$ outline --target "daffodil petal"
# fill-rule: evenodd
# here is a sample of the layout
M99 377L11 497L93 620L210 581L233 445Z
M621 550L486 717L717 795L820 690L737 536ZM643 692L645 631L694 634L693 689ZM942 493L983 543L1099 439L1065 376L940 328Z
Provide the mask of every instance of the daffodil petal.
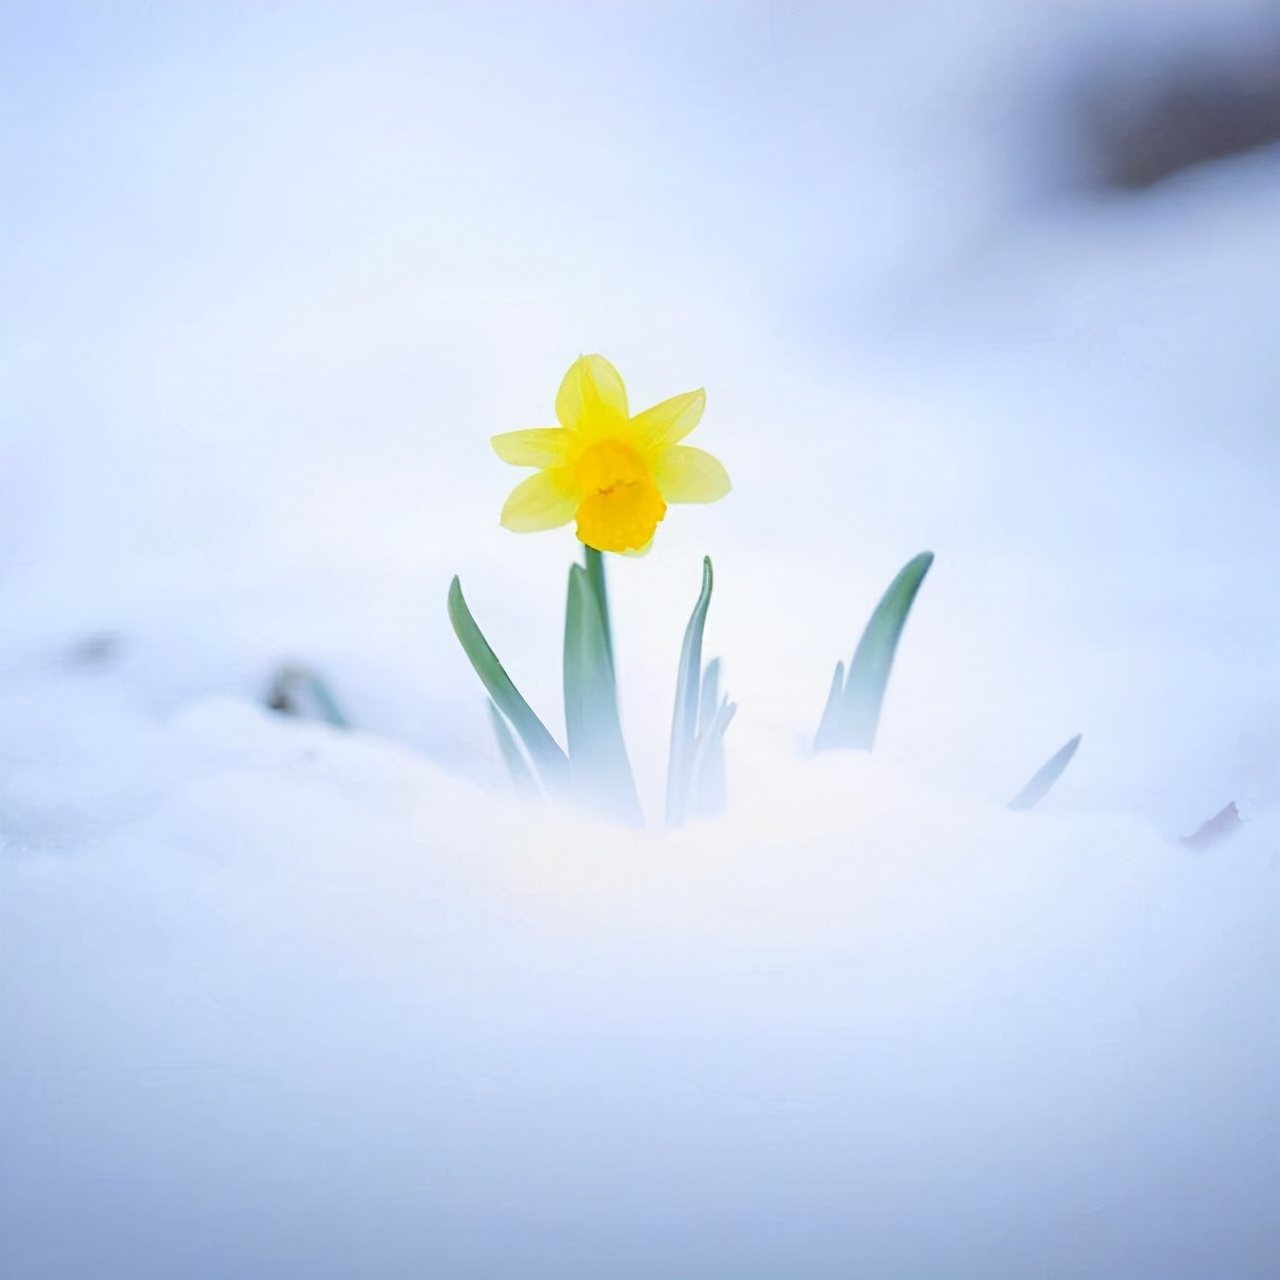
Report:
M675 445L656 454L651 463L653 478L665 500L670 503L710 503L724 497L731 489L729 477L723 465L709 453L689 446Z
M554 528L567 524L574 518L578 503L577 495L565 468L541 471L525 480L514 489L505 502L500 518L503 527L515 532L530 532Z
M559 466L566 462L573 441L571 433L561 428L535 428L504 433L491 437L491 444L496 454L504 461L513 465L545 468Z
M625 386L620 375L611 363L599 354L580 356L568 370L557 393L555 404L557 418L563 427L591 438L612 434L628 420L628 404Z
M636 415L630 422L630 432L635 445L642 450L653 449L676 444L694 430L701 418L705 405L705 390L699 389L666 400Z

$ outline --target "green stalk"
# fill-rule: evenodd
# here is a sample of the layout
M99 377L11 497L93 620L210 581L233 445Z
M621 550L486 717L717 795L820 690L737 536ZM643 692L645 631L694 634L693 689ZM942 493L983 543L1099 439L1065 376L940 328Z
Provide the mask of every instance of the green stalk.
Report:
M585 568L588 581L595 595L602 623L605 646L611 668L614 664L611 622L603 556L602 552L584 544L585 560Z
M570 567L565 627L563 675L566 725L573 792L579 803L636 827L644 824L620 725L614 670L599 596L586 568L576 563Z

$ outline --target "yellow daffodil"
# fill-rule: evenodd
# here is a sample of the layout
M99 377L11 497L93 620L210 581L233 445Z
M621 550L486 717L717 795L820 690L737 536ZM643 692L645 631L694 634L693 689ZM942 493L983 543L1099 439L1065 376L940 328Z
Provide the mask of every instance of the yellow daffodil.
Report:
M554 404L559 427L528 429L493 436L493 450L508 464L540 468L512 491L502 510L501 523L512 531L527 532L560 527L576 519L577 537L598 551L635 552L646 550L670 503L712 503L729 493L730 479L721 463L705 451L679 444L698 424L706 401L703 389L677 395L631 417L625 386L615 367L600 355L585 355L576 360L563 379Z

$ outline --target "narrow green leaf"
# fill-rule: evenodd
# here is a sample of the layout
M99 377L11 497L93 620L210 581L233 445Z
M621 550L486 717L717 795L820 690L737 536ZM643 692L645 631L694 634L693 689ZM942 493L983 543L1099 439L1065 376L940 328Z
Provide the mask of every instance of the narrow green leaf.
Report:
M311 693L322 718L332 726L342 729L350 729L350 722L341 710L327 683L317 674L311 673L309 683Z
M1013 810L1027 810L1039 802L1055 783L1064 771L1074 756L1081 741L1081 735L1077 734L1052 756L1009 803L1008 807Z
M516 688L472 617L461 590L459 579L455 575L449 588L448 609L451 622L464 651L496 705L511 723L522 740L545 787L553 794L562 794L568 782L568 760L552 736Z
M902 631L918 591L934 559L932 552L924 552L910 560L893 580L877 605L861 637L849 667L838 715L824 740L815 742L815 750L843 747L870 751L873 747L887 684Z
M266 704L270 709L289 715L320 719L333 727L346 730L351 727L350 722L340 708L327 683L313 670L304 666L290 664L279 668L266 699Z
M666 796L666 822L675 827L684 822L692 782L697 732L701 678L701 655L703 634L713 586L713 572L710 557L704 557L701 590L685 632L679 664L671 737Z
M707 733L717 714L721 701L720 688L721 659L717 657L707 663L703 672L699 703L699 719L697 732L699 740Z
M814 741L814 751L828 749L836 745L839 734L838 728L841 704L844 691L844 665L842 660L836 664L828 696Z
M536 801L542 799L539 787L507 722L491 699L486 699L486 705L499 749L512 780L516 792L522 799Z
M564 653L564 697L570 768L574 793L581 803L634 826L644 824L621 730L617 704L614 672L597 593L584 566L575 564L570 567L566 615Z
M717 816L724 810L727 790L723 743L725 733L737 710L737 704L729 702L726 696L718 706L710 722L700 733L696 750L691 791L688 808L691 817L708 818Z

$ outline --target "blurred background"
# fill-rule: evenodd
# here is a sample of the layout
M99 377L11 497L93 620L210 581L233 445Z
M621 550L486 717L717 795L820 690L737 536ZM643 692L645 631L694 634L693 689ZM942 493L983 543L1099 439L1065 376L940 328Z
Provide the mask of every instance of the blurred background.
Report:
M659 1275L675 1255L692 1275L1268 1277L1277 1268L1274 842L1209 862L1172 843L1230 804L1264 839L1280 805L1280 7L1257 0L1059 0L448 4L2 1L0 15L0 939L0 1169L9 1275L32 1276L425 1275L442 1239L444 1275ZM558 830L476 799L500 782L480 691L445 617L452 574L524 692L559 732L559 637L572 530L516 538L497 525L517 473L491 455L490 434L548 423L563 370L591 350L617 364L638 407L704 385L709 406L694 441L726 462L735 490L721 505L672 509L650 556L611 565L625 723L643 799L657 813L677 651L706 552L718 569L707 639L742 710L729 736L729 832L608 864L640 876L675 849L702 876L693 908L655 871L601 908L613 933L527 938L600 874L598 859L553 863ZM869 784L834 819L781 764L776 782L814 840L754 847L736 805L814 732L830 678L893 573L926 547L937 555L900 649ZM320 670L364 738L274 737L254 715L289 662ZM1032 825L1006 830L1000 805L1073 733L1084 745ZM639 900L687 932L633 964ZM845 834L862 812L896 859L851 861ZM537 907L490 902L508 876L537 879ZM775 950L741 941L737 905Z
M713 621L736 697L772 723L810 733L831 671L896 567L925 546L940 557L903 657L883 749L931 779L997 797L1074 731L1087 735L1067 804L1143 813L1177 833L1224 806L1275 804L1277 474L1280 10L1238 1L518 5L9 3L0 9L3 325L0 563L7 618L0 655L10 692L78 666L77 706L109 687L157 714L209 691L261 696L279 662L302 659L328 674L360 726L403 740L466 773L490 768L487 727L441 606L449 576L460 571L479 615L545 703L554 705L560 580L572 535L513 539L495 521L515 474L488 453L489 434L549 420L557 379L579 351L601 350L624 371L637 404L705 384L710 405L701 437L735 476L733 502L671 516L658 558L619 569L619 610L632 609L631 686L669 678L699 554L715 553L723 586ZM9 770L5 808L18 838L40 841L59 783ZM639 702L626 713L658 754L666 727Z

